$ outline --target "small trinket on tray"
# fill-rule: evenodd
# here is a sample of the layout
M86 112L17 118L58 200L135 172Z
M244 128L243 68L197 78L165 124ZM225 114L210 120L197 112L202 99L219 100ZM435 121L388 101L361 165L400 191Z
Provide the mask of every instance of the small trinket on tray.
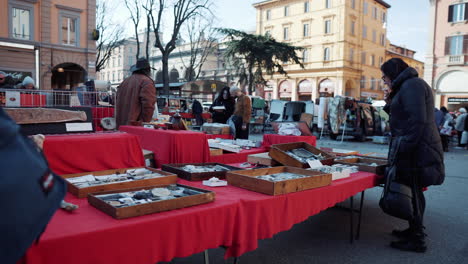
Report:
M209 186L212 187L226 186L228 185L227 181L221 180L216 177L213 177L208 180L203 181L203 185Z

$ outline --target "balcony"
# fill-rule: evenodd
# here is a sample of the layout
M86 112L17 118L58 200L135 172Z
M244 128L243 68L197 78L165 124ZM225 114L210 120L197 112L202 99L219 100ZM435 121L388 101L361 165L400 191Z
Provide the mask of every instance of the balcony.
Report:
M449 55L448 58L448 64L449 66L458 65L464 65L465 63L465 56L463 55Z

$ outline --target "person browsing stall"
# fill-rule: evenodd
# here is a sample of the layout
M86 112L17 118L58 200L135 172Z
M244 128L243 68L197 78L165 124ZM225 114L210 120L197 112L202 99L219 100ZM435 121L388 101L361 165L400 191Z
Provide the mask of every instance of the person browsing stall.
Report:
M393 58L381 65L382 78L387 88L385 92L385 99L387 103L384 109L389 113L392 137L388 157L391 166L396 166L396 178L399 183L409 186L412 191L413 216L409 223L409 228L405 230L394 230L391 234L401 239L390 244L393 248L406 251L425 252L427 248L425 238L423 219L426 203L422 188L432 185L439 185L443 183L445 176L444 160L442 146L439 131L434 121L434 99L432 89L425 81L418 77L417 71L398 58Z
M230 88L230 92L231 96L235 97L236 99L235 109L233 115L233 121L235 125L236 129L236 139L248 139L249 135L249 125L251 117L252 111L251 100L248 96L243 93L239 87L234 86Z
M235 102L234 98L232 97L231 96L229 87L224 87L220 92L214 102L210 107L210 112L211 112L213 116L212 117L214 123L219 123L226 124L227 120L231 117L234 112Z
M151 121L155 109L156 95L156 89L153 81L150 76L151 74L151 68L149 63L145 58L140 58L137 62L131 69L132 75L124 80L118 88L116 99L116 120L117 128L122 125L128 125L132 122L147 122Z

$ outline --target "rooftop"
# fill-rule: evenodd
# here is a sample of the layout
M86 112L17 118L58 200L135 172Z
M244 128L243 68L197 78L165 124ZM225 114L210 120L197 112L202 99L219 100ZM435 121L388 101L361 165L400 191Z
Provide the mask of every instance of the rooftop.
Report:
M252 5L255 7L260 6L266 4L272 3L280 1L281 0L265 0L263 1L257 2ZM384 1L382 0L373 0L376 2L382 5L387 8L389 8L392 6L390 5Z

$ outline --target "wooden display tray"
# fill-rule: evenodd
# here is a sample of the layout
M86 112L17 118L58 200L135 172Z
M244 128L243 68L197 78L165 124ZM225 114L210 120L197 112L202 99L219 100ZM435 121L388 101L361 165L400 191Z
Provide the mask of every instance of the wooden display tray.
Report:
M250 163L257 164L257 163L262 165L271 166L277 166L278 164L277 162L270 157L268 152L263 152L265 153L261 153L248 155L247 161Z
M152 189L153 188L167 187L168 185L149 186L142 188L134 188L123 190L98 193L93 193L88 195L88 203L99 210L111 216L116 219L121 219L166 211L178 209L213 202L215 199L215 193L206 190L178 184L176 185L178 186L202 192L203 194L194 195L167 200L162 200L144 204L119 208L115 207L96 197L98 195L118 193L135 191Z
M339 150L346 151L343 149L337 149L333 148L321 147L320 150L321 150L337 157L346 156L354 155L358 155L359 153L359 151L349 150L345 150L349 152L342 152Z
M230 172L227 175L228 184L238 187L253 191L270 195L280 195L295 192L326 186L331 184L332 180L332 175L316 171L307 170L299 168L281 166L283 167L277 167ZM269 175L278 173L287 172L305 175L314 176L310 177L274 182L256 178L256 176Z
M380 159L372 159L365 157L361 157L363 158L353 158L336 160L335 163L338 164L350 165L354 166L358 166L359 170L361 171L374 173L378 175L383 175L386 167L388 163L386 160ZM379 165L375 167L373 166L359 165L356 163L375 163Z
M216 156L223 155L223 151L222 149L210 148L210 156Z
M116 169L101 171L82 173L75 174L61 175L63 179L78 177L86 175L90 175L99 176L113 174L122 174L131 169L145 168L149 170L166 176L148 179L130 181L126 182L119 182L101 185L93 186L89 187L79 188L66 180L68 191L79 198L85 198L89 193L93 193L110 191L126 189L131 188L140 188L148 186L159 185L164 185L175 184L177 181L177 175L163 171L148 167L138 167L134 168L128 168Z
M301 168L308 168L310 167L308 163L303 163L295 159L285 152L293 149L303 148L317 155L322 154L327 159L320 160L323 165L332 165L334 160L335 156L332 155L320 150L313 146L305 142L295 142L291 143L277 144L271 146L269 154L273 159L283 165Z
M213 177L216 177L220 179L225 179L227 171L210 172L194 173L190 173L185 171L179 168L188 165L200 166L215 165L219 165L227 168L233 170L240 170L240 168L218 163L182 163L178 164L162 164L162 170L169 172L175 173L180 178L191 181L198 181L207 180Z

